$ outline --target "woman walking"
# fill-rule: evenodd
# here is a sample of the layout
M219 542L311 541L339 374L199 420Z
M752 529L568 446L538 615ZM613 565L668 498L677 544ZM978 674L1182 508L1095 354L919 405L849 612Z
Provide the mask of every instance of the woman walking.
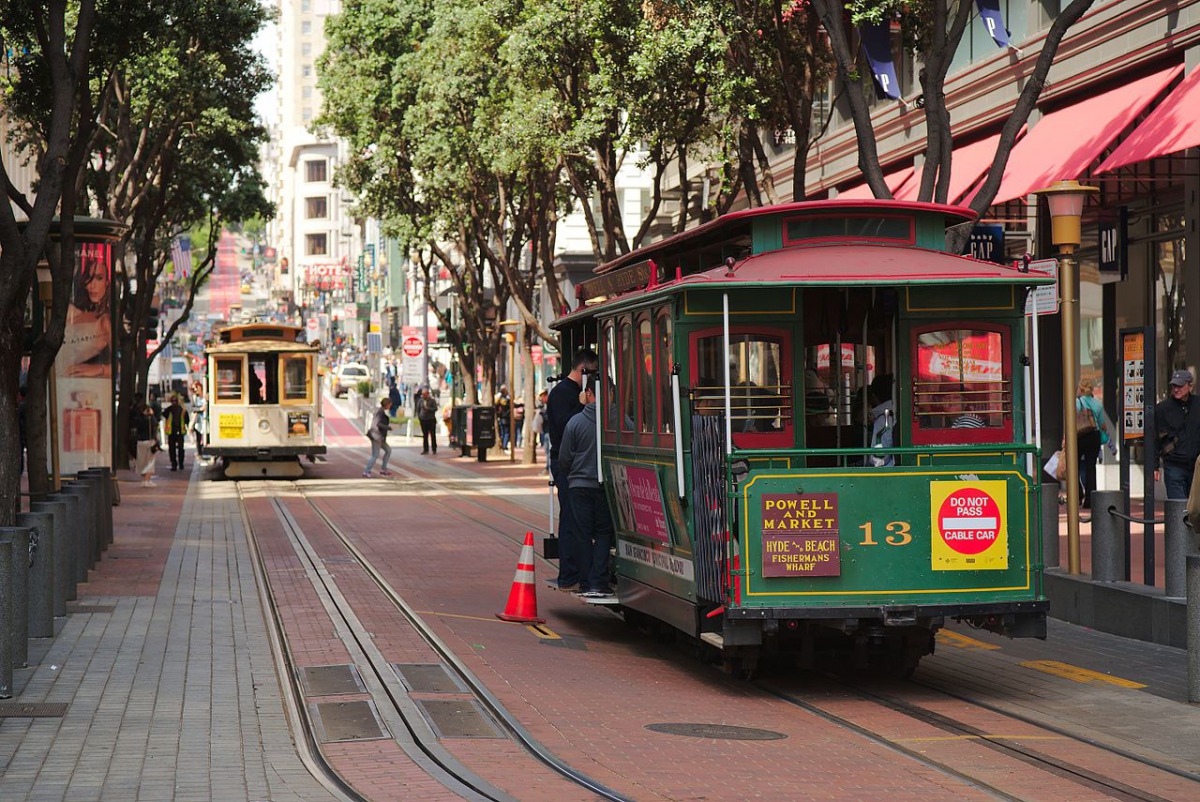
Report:
M379 476L390 476L388 465L391 454L391 449L386 440L387 434L391 427L389 411L391 407L391 401L389 397L383 397L380 401L380 407L376 410L370 427L367 432L367 436L371 443L371 455L363 473L363 477L369 477L381 451L383 455Z
M135 408L133 424L136 442L136 470L142 477L142 487L152 487L156 486L152 479L154 473L156 454L159 448L157 433L157 423L152 408L143 402L138 402Z
M1096 490L1097 480L1097 466L1101 448L1109 442L1112 426L1100 400L1093 395L1094 383L1090 380L1084 379L1079 382L1076 403L1077 422L1076 426L1079 460L1079 477L1082 488L1081 508L1090 509L1091 495Z

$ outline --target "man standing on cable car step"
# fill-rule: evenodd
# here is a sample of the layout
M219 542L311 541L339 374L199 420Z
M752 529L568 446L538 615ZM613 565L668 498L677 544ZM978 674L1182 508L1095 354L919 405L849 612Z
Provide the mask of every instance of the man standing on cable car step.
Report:
M545 409L545 422L550 441L550 452L549 463L553 483L557 490L560 514L558 530L559 546L559 576L550 583L561 590L572 591L577 589L581 578L577 561L577 549L567 476L558 466L558 454L567 424L584 407L580 399L584 371L595 371L598 365L597 353L583 347L575 352L571 371L553 387L548 396Z
M559 454L560 469L566 473L569 486L571 511L577 548L578 569L582 584L582 597L588 599L608 599L614 597L609 585L609 556L614 530L607 499L599 481L596 390L597 377L593 372L585 375L584 409L569 421L564 433ZM560 561L563 548L567 544L560 544Z

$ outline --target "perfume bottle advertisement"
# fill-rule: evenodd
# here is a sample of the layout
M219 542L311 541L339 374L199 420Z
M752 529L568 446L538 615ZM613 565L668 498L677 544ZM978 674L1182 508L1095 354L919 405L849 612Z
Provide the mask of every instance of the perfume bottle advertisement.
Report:
M55 362L59 437L60 471L68 475L90 467L111 466L113 346L112 327L111 244L103 242L87 242L76 245L76 270L63 344Z

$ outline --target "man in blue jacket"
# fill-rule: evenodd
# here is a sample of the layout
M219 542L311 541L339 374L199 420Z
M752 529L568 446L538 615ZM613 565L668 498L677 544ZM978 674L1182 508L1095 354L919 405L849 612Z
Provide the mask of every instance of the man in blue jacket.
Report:
M569 488L571 511L575 527L579 572L583 588L582 597L596 599L610 598L614 595L610 589L608 564L614 529L606 497L599 480L596 398L596 376L589 374L585 376L584 409L567 423L558 457L560 469L566 473Z
M550 441L549 465L553 482L557 490L560 513L558 530L559 546L559 576L551 583L561 590L568 591L577 590L580 582L579 569L576 560L576 545L567 476L558 463L558 454L567 424L583 407L580 399L584 371L594 371L598 365L598 357L594 351L584 348L576 351L570 372L557 383L549 393L545 409L545 422Z

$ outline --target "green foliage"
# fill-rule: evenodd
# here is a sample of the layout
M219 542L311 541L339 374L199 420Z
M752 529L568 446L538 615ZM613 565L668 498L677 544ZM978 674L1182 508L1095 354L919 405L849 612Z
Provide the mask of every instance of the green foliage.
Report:
M374 387L371 381L366 379L358 381L355 385L355 390L360 397L367 397L373 392Z

